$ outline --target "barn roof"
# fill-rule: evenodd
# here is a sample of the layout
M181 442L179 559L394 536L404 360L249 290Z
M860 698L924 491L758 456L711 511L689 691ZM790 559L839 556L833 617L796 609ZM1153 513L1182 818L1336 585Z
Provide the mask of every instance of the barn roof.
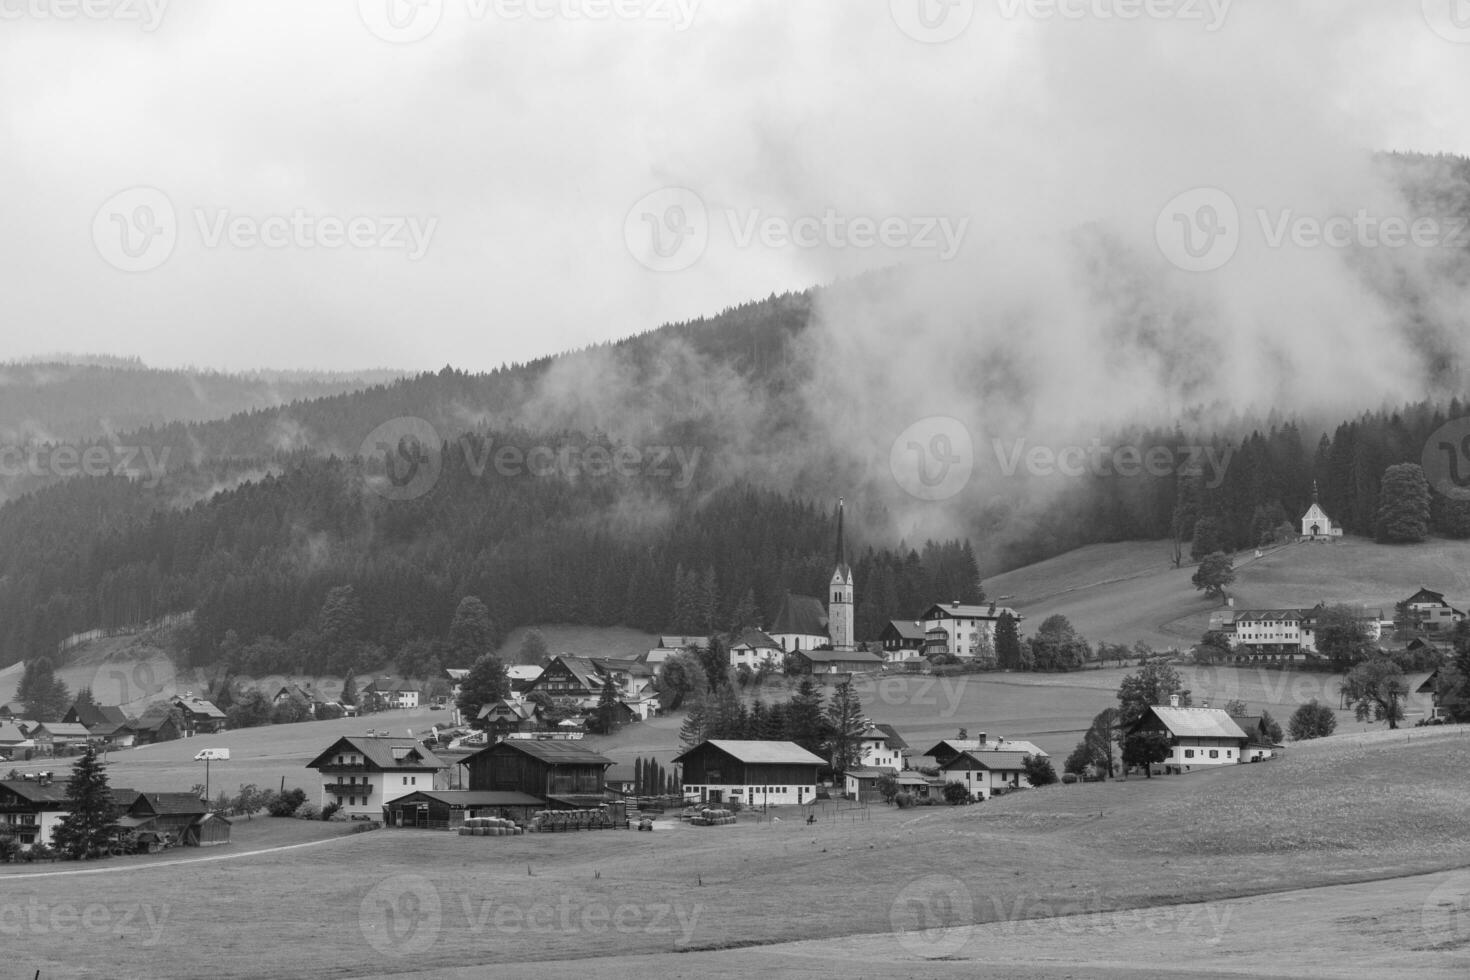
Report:
M1152 706L1150 710L1174 737L1241 739L1248 739L1247 735L1225 710L1216 708L1176 707Z
M429 791L425 790L406 795L391 801L390 806L421 798L446 804L452 807L506 806L541 806L545 803L539 798L524 793L512 791Z
M461 766L481 755L499 748L507 747L544 762L555 765L594 764L608 766L614 764L612 760L569 740L551 739L506 739L479 751L460 761Z
M335 741L306 767L315 768L332 765L331 757L341 753L346 748L361 755L371 764L383 770L410 770L415 771L444 769L447 765L419 742L409 739L380 738L365 736L345 736Z
M793 742L780 741L711 739L683 753L673 760L678 762L704 745L712 746L745 764L773 764L826 765L825 761Z

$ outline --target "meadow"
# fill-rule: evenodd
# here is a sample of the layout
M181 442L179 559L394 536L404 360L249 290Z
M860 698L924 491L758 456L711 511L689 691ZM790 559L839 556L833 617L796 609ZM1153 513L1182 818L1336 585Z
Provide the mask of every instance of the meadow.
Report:
M745 817L733 827L698 828L663 820L651 835L624 831L477 839L430 831L380 830L295 849L186 866L101 862L84 875L7 876L0 902L0 942L21 974L50 977L155 976L278 977L426 973L477 965L485 976L514 963L723 950L736 959L749 946L854 936L915 964L932 955L964 955L989 962L1025 962L1029 943L984 950L948 949L953 930L965 925L1036 929L1041 939L1061 937L1045 923L1059 916L1163 916L1146 910L1202 902L1206 913L1167 918L1193 965L1229 966L1209 959L1231 923L1207 910L1242 896L1390 878L1470 865L1470 840L1462 833L1470 782L1443 776L1470 767L1470 729L1342 736L1296 747L1282 760L1173 777L1049 787L960 808L824 807L816 824ZM1468 935L1444 953L1464 957ZM665 973L684 960L659 960Z

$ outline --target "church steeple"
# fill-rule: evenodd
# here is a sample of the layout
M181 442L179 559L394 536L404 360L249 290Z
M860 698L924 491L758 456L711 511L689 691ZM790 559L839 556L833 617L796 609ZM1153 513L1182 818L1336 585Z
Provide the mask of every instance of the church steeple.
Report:
M848 563L844 535L844 501L839 499L835 553L835 568L829 587L829 605L828 610L829 634L834 650L849 652L855 650L854 623L854 587L851 569Z

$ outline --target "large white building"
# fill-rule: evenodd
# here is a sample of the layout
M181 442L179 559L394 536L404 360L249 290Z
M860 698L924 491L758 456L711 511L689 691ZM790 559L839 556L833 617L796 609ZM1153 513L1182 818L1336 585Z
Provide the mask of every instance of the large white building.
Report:
M418 791L448 787L436 787L436 777L447 765L417 741L373 736L343 736L306 766L318 771L322 778L321 807L336 801L344 814L380 817L386 803Z
M1009 615L1019 624L1022 618L1015 610L992 603L987 605L963 604L956 601L947 604L932 604L919 618L926 635L926 654L942 652L958 658L994 657L996 624L1003 615Z
M1179 696L1171 696L1170 706L1153 706L1129 729L1129 733L1144 731L1160 731L1169 735L1170 753L1163 764L1183 772L1197 766L1231 765L1246 761L1249 737L1224 709L1201 707L1181 707Z

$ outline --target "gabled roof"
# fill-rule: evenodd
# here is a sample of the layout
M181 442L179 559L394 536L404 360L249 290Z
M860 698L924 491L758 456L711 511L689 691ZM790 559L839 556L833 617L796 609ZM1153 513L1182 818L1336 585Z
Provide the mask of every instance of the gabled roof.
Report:
M73 717L74 721L89 729L104 727L110 731L127 724L128 719L120 707L81 703L74 703L63 718Z
M910 747L908 743L901 737L894 726L890 724L878 724L873 727L880 731L886 737L887 745L891 748L902 750Z
M514 681L532 681L539 677L545 668L539 665L517 665L507 665L506 670L508 678Z
M1284 622L1301 622L1305 618L1301 610L1295 609L1265 609L1263 610L1241 610L1236 613L1235 621L1238 628L1241 623L1248 622L1279 621Z
M505 712L522 721L529 720L534 716L534 708L526 703L503 699L496 702L486 704L482 706L477 718L482 719L498 713Z
M797 650L797 655L813 663L854 663L869 666L878 666L884 662L882 657L862 651L839 651L828 649Z
M42 731L54 738L86 738L91 734L85 726L75 723L53 722L38 723L30 732L32 738Z
M847 770L846 775L858 779L876 779L884 775L897 776L899 771L892 767L852 767Z
M929 606L921 616L921 621L950 618L999 619L1001 615L1008 614L1019 621L1022 617L1012 608L998 605L993 603L985 604L962 604L953 602L948 604L938 603Z
M135 816L147 812L157 815L202 815L208 812L209 806L194 794L186 792L167 792L159 793L141 792L128 809Z
M976 739L944 739L922 754L931 757L953 753L996 751L1016 751L1048 758L1048 754L1029 741L999 737L983 741Z
M65 781L56 781L44 786L37 781L21 780L0 780L0 785L11 791L16 795L33 804L60 804L62 809L67 805Z
M612 766L614 761L569 740L545 739L508 739L482 749L460 761L463 766L479 756L497 749L508 748L552 765L593 765Z
M768 632L772 635L802 635L828 637L828 617L826 609L818 599L810 596L787 593L783 600L781 607L772 626Z
M1022 769L1025 759L1037 753L1008 749L1003 750L978 750L962 752L946 763L940 766L941 770L975 768L992 771L1013 771Z
M172 703L179 705L186 712L212 719L222 720L226 718L226 714L210 701L197 697L178 696L172 699Z
M1216 708L1176 707L1151 706L1149 710L1174 737L1237 739L1247 740L1248 736L1225 710Z
M135 721L131 723L131 727L140 732L146 732L157 731L166 725L174 722L167 705L155 705L150 707Z
M711 739L686 751L673 760L677 762L706 745L711 746L746 764L791 764L824 766L827 762L793 742L777 741Z
M707 648L709 644L709 636L693 636L661 635L660 640L660 648L673 649L680 649L692 646L701 649Z
M306 767L317 768L333 765L335 756L349 751L359 753L371 765L381 770L423 771L444 769L447 765L420 743L411 739L380 738L365 736L344 736L333 743Z
M767 634L760 630L751 628L745 630L731 646L731 650L742 647L753 649L762 649L781 650L780 645Z
M1445 599L1444 594L1421 587L1420 590L1412 595L1404 601L1409 604L1417 604L1421 603L1442 605L1447 607L1449 604Z
M897 633L901 639L921 642L925 639L926 631L921 621L898 620L889 620L885 632L891 630Z
M408 802L423 799L436 801L454 807L525 806L545 806L542 799L518 791L439 791L421 790L395 799L389 806L400 806Z
M6 721L0 723L0 745L20 743L26 741L27 737L14 722Z

